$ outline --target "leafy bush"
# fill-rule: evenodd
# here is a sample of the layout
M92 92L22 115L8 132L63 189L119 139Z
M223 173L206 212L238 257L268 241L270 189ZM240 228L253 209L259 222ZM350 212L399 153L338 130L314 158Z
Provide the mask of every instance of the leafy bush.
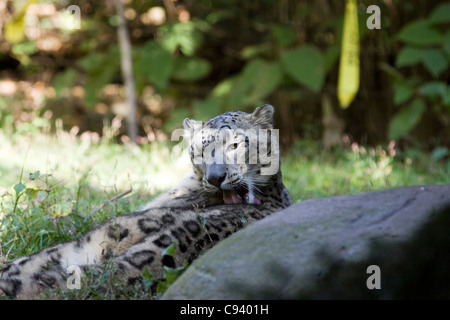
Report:
M426 19L419 19L406 24L397 35L398 40L405 44L400 51L394 64L402 71L407 67L416 70L424 68L427 72L412 72L412 76L406 76L401 73L395 73L394 92L394 102L400 109L392 119L390 124L389 133L389 139L398 139L412 131L424 116L427 110L437 115L443 125L448 127L450 119L450 88L444 74L448 71L450 62L450 29L447 25L450 21L450 3L445 3L436 7Z

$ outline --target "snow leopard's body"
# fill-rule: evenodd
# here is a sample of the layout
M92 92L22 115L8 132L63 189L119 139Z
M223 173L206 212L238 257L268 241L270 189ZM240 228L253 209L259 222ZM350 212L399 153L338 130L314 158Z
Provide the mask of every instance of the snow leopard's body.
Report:
M190 151L194 172L177 186L153 200L140 211L117 217L95 228L77 240L60 244L29 256L22 257L0 270L0 288L4 294L14 297L31 297L45 287L66 286L68 277L67 270L68 266L79 266L83 270L92 267L97 267L107 259L113 259L126 281L133 282L141 278L143 269L148 268L154 277L162 277L163 266L175 267L181 264L186 258L189 262L214 244L240 229L246 224L258 220L291 204L290 196L283 184L279 164L279 154L276 139L272 139L267 148L253 143L252 139L261 140L259 130L269 130L269 143L272 136L273 106L263 105L250 114L238 111L225 113L214 118L197 127L192 120L186 119L183 124L187 133L184 137L190 145ZM249 148L256 146L258 152L263 151L267 159L273 159L270 163L249 161ZM174 242L176 246L175 255L163 256L162 251ZM217 133L226 129L226 139L219 139ZM221 163L213 157L221 152L225 161ZM243 151L244 161L236 161L238 151ZM256 134L245 135L247 130L254 130Z

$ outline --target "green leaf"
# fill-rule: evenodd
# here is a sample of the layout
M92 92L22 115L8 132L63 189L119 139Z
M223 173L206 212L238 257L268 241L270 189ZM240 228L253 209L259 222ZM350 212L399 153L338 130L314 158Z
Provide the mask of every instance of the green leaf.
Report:
M245 59L252 59L261 56L270 56L273 50L271 42L265 42L267 43L263 43L244 47L241 52L241 56Z
M147 279L154 280L154 278L152 274L151 273L148 268L144 268L143 272L142 273L143 278Z
M419 89L419 93L424 96L437 97L441 97L444 99L447 93L447 87L446 83L437 81L431 81L422 85Z
M182 123L183 119L189 117L189 113L187 109L185 108L175 108L170 114L169 119L165 121L163 126L164 128L167 132L171 131L176 128L179 128L181 123Z
M244 70L242 78L245 83L250 85L250 89L247 98L248 104L251 104L258 101L258 100L263 99L271 93L277 88L281 81L282 75L280 67L277 62L270 62L262 60L254 60L248 64Z
M396 65L397 67L401 67L413 65L418 63L421 62L422 58L424 54L424 49L409 46L405 46L405 47L401 49L397 57L396 61Z
M404 26L397 35L399 40L409 44L418 45L428 45L439 44L442 40L442 33L436 29L433 28L428 21L423 19L419 19L409 23Z
M103 61L104 62L105 58L103 54L94 52L82 58L77 62L79 66L81 66L84 70L89 72L93 70L95 70L102 66Z
M168 286L168 285L166 281L160 281L157 286L156 291L158 294L162 294L167 290Z
M426 108L425 104L422 99L418 98L410 103L407 107L402 110L392 118L389 129L389 138L394 140L399 138L403 136L412 130L417 124Z
M203 59L199 58L187 58L181 57L176 60L175 65L173 76L174 79L182 81L197 81L202 79L209 75L212 69L211 65L208 60Z
M340 46L336 44L327 48L324 55L324 67L326 72L330 71L335 65L338 60L340 53Z
M147 290L154 284L156 280L155 279L151 273L148 268L145 268L142 273L143 282L144 286Z
M443 48L447 54L448 55L450 56L450 30L445 33L443 41Z
M178 278L184 271L185 270L184 266L182 266L178 268L170 268L165 266L163 267L164 271L164 278L166 281L168 285L170 285L175 282Z
M274 38L279 44L283 46L287 46L293 43L295 40L297 36L296 32L291 26L276 24L271 24L270 29L271 33Z
M450 106L450 89L448 86L446 94L444 95L443 100L445 106ZM450 112L450 109L449 110Z
M230 94L231 94L232 90L235 85L235 83L239 80L239 76L231 76L226 78L217 84L211 93L211 96L218 97L224 97Z
M174 255L176 246L176 243L174 242L165 249L163 251L161 254L162 256L167 255Z
M40 171L35 171L34 173L30 173L29 178L31 179L29 180L34 180L38 179L40 175Z
M159 29L162 35L161 40L162 46L172 54L178 47L182 53L187 56L193 56L203 40L203 35L198 29L194 21L190 21L188 22L183 22L174 24L170 24L162 25Z
M414 92L414 88L409 85L404 81L399 81L401 82L395 82L394 85L394 103L397 105L407 101L412 96Z
M39 191L36 187L28 187L27 189L26 187L25 193L28 198L28 199L32 200L35 196Z
M220 113L220 109L222 105L222 98L215 96L211 96L203 100L197 100L193 102L194 112L194 118L198 120L206 120L211 118Z
M72 87L77 79L78 74L74 69L70 68L68 69L67 69L63 72L59 74L53 79L52 83L55 90L56 96L60 96L63 91L68 88Z
M429 16L428 19L431 23L443 23L450 22L450 3L447 2L439 5L435 8L433 10Z
M34 41L22 41L24 42L17 43L12 46L11 50L14 55L25 55L30 56L37 52L38 50Z
M162 90L166 88L175 66L175 60L173 56L158 43L154 41L148 41L142 48L141 54L136 64L136 66L145 76L157 89Z
M450 152L448 148L446 147L438 147L434 149L431 154L431 158L436 161L438 161L445 157L446 156L450 154Z
M110 82L115 74L117 73L118 69L115 68L115 66L106 64L106 67L101 71L97 73L93 73L88 75L88 77L84 86L85 90L85 100L88 105L92 105L99 101L100 98L99 91Z
M58 203L52 206L51 215L56 217L57 216L61 216L65 217L72 213L73 203L71 202L60 202L62 203Z
M431 49L427 49L423 57L423 62L428 71L435 77L438 77L441 73L447 69L449 65L447 60L441 50L432 48Z
M22 183L20 182L13 187L16 193L16 196L18 196L22 191L26 189L26 186Z
M260 59L256 59L248 63L244 68L242 72L236 80L232 82L233 86L232 90L230 92L230 97L229 104L234 106L239 105L245 106L260 103L262 99L263 99L274 91L281 82L282 76L281 68L277 62L271 62Z
M82 67L87 73L87 79L84 85L85 91L85 100L88 105L92 105L100 99L99 91L106 85L111 82L112 78L119 73L120 67L120 53L117 45L113 44L108 49L106 53L93 53L85 57L78 61L78 65Z
M296 49L285 51L281 54L281 62L285 72L291 76L296 82L316 92L320 91L322 87L325 78L324 59L321 51L314 46L310 45L305 45Z

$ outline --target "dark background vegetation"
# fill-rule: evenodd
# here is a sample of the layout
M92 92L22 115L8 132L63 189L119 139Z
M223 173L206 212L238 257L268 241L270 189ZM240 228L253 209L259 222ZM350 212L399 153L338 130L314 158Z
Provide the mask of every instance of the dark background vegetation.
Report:
M450 6L449 2L424 0L404 1L358 0L361 72L359 93L348 109L340 109L336 96L340 47L345 2L328 0L295 1L291 0L261 1L198 0L172 1L125 0L124 5L132 47L133 66L137 97L140 143L150 142L165 136L187 116L202 120L227 110L250 110L262 103L272 103L276 108L276 127L280 129L283 146L290 146L299 138L313 139L326 145L354 142L371 145L386 144L393 139L400 148L415 148L432 152L439 159L448 157L450 141L450 91L448 86L450 53ZM115 117L118 123L117 139L126 134L127 110L120 68L120 52L117 37L118 16L113 0L97 1L52 1L0 0L0 26L2 30L0 52L0 120L3 127L25 122L61 118L65 129L102 132L105 122L110 123ZM78 5L81 10L81 30L64 28L61 18L68 5ZM381 8L381 29L368 30L366 20L371 16L365 11L371 3ZM12 33L21 39L15 43L4 37L9 24L15 24ZM337 141L323 141L326 132L338 136Z

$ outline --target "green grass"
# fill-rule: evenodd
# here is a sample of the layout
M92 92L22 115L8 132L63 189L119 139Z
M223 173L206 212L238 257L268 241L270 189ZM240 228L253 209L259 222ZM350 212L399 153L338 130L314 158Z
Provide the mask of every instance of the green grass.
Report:
M7 134L0 130L0 222L0 267L21 256L30 254L64 241L68 241L78 237L102 222L118 215L134 211L158 194L176 183L189 173L190 161L186 155L179 156L169 143L155 143L137 147L103 141L94 134L86 134L81 138L60 130L54 135L39 133L16 135ZM290 150L284 152L282 167L285 184L290 191L294 202L315 198L362 192L407 185L450 183L450 162L434 161L429 155L417 153L412 157L389 146L385 147L367 148L355 145L346 149L323 151L319 143L311 141L300 141ZM47 297L65 299L88 299L151 298L149 286L142 285L132 289L119 286L115 270L106 268L102 274L91 276L81 291L53 292Z
M331 151L323 150L320 143L312 141L298 141L296 145L283 157L282 164L283 179L295 202L308 199L358 193L403 186L430 184L450 184L450 161L440 160L434 160L430 155L422 153L416 150L400 151L395 149L393 145L372 147L359 146L355 143L347 148L339 148Z

